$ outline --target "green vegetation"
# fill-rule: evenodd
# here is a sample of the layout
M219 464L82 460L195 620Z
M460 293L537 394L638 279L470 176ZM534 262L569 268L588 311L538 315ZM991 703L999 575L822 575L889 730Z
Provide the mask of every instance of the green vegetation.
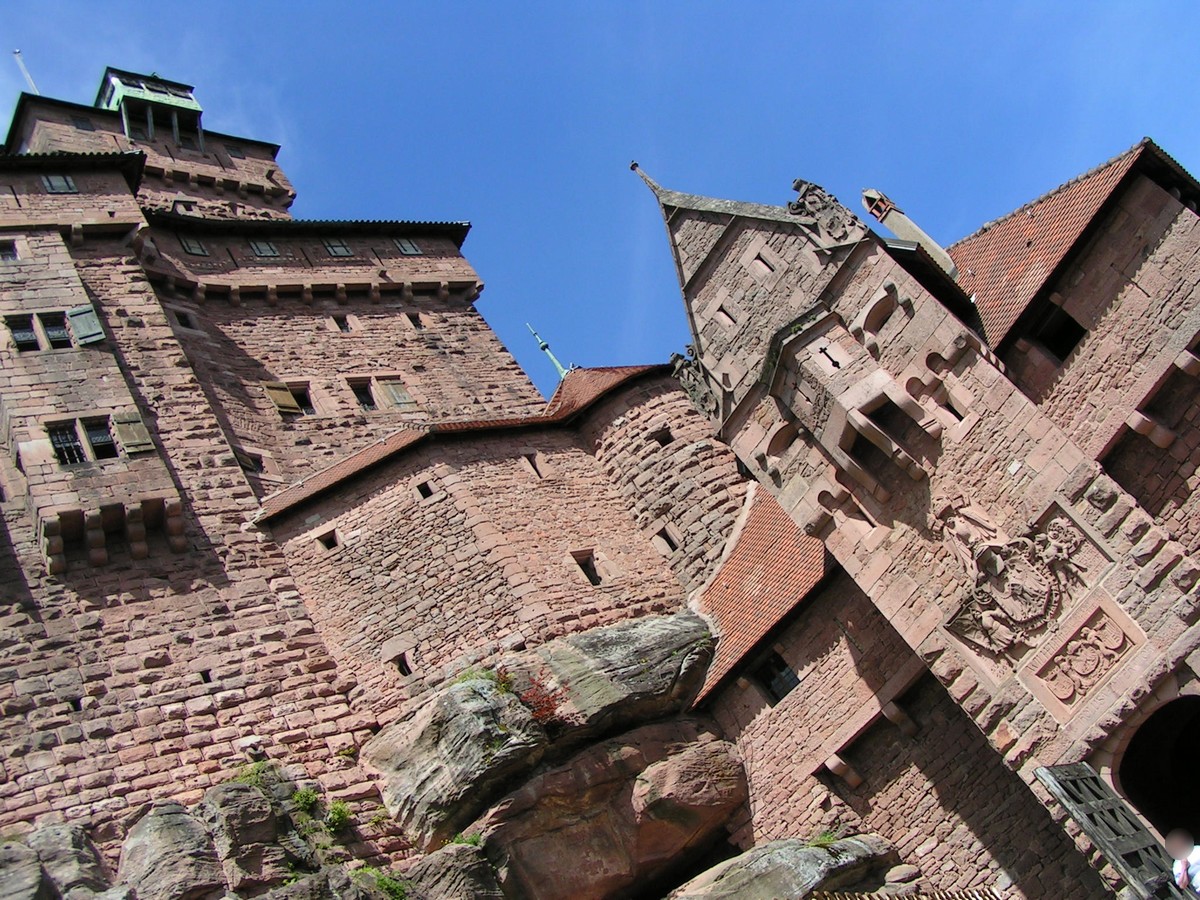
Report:
M311 788L303 788L295 791L291 797L291 801L299 811L310 814L318 802L319 798L317 791Z
M247 784L262 789L268 786L274 774L274 765L269 761L259 761L242 766L237 773L231 780L236 783Z
M807 842L807 846L819 848L827 848L833 845L839 838L839 834L837 831L825 829Z
M358 752L358 748L352 745L336 751L335 755L339 757L350 759L356 759Z
M374 888L382 893L391 900L408 900L408 884L394 877L391 873L369 866L364 866L352 872L352 878L361 884Z
M325 826L332 832L339 832L348 827L352 820L352 815L348 804L343 801L335 801L330 804L325 817Z
M503 668L496 670L470 667L454 678L451 685L480 680L491 682L501 693L512 693L513 680L511 674Z
M482 836L479 832L466 835L459 833L454 836L450 842L453 844L464 844L474 846L480 846L482 842Z

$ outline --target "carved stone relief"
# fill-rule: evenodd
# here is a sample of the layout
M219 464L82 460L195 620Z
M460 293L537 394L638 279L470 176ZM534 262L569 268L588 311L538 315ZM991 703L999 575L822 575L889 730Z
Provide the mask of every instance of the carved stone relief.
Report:
M679 381L681 386L699 412L711 419L715 419L719 413L719 403L708 382L703 369L698 360L694 358L694 348L690 345L686 348L687 356L676 353L671 356L674 377Z
M793 184L793 189L799 193L797 199L789 203L787 208L791 214L797 217L797 221L811 231L821 244L830 245L847 241L858 224L857 218L831 195L818 185L798 178Z
M1104 679L1133 645L1123 629L1102 609L1097 609L1090 619L1071 639L1067 641L1043 668L1036 673L1057 700L1068 706L1079 700Z
M1012 538L996 527L983 511L963 498L935 505L936 517L931 524L963 566L971 582L962 604L944 623L948 631L987 656L1016 660L1060 614L1073 589L1083 585L1083 569L1076 555L1085 538L1064 515L1049 519L1042 527L1022 537Z

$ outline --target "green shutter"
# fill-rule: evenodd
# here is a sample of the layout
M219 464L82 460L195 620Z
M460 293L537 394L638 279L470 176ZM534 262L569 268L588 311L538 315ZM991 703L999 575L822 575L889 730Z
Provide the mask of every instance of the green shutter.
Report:
M106 338L97 314L91 305L74 308L66 312L76 343L80 345L86 345L101 342Z
M300 407L287 384L280 382L262 382L267 395L281 412L298 414L302 412Z
M147 428L140 416L137 412L115 413L111 419L116 438L126 453L130 455L154 450L154 445Z
M379 379L375 382L391 407L403 409L414 407L416 403L406 389L402 381L392 379Z

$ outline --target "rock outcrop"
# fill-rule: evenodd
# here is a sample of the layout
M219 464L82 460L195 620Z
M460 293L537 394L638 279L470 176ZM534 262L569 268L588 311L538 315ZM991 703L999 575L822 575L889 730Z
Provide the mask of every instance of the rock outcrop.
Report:
M862 881L874 871L883 871L896 863L897 859L894 849L882 838L875 835L862 835L837 841L826 847L817 847L796 839L779 840L757 846L706 871L669 894L667 900L715 900L720 897L741 900L774 900L781 897L806 897L811 890L849 887Z
M153 804L130 830L122 847L117 879L132 887L140 900L215 900L224 894L225 884L220 863L208 832L181 804L173 801L160 801Z
M274 810L267 796L255 786L235 782L216 786L208 790L193 814L204 826L211 836L228 887L235 890L251 889L275 883L288 875L287 856L278 842L278 827Z
M452 843L426 856L406 872L405 881L410 885L410 894L420 897L441 900L503 900L504 896L497 882L495 873L480 847L461 843Z
M630 621L551 641L533 650L506 655L490 670L471 670L428 700L413 717L390 724L363 747L360 759L381 776L384 804L415 842L427 849L439 846L472 821L505 790L549 756L559 756L582 743L619 729L681 711L698 689L711 654L711 639L704 621L692 613Z
M539 775L502 801L478 823L485 852L496 869L505 894L534 900L603 898L620 895L634 885L656 877L683 856L710 841L747 796L745 773L732 745L716 737L701 720L688 719L646 726L582 751L561 766Z
M53 900L55 895L49 884L43 879L42 868L37 853L30 847L15 842L0 845L0 900Z

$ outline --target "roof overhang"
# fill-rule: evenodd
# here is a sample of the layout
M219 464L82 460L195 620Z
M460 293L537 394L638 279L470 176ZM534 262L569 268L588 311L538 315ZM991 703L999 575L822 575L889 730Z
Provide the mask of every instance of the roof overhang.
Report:
M280 236L363 234L391 236L420 236L437 235L451 238L460 249L471 227L470 222L399 220L330 220L264 219L258 220L212 219L165 211L146 211L146 219L152 225L167 228L187 230L200 233L252 235L272 234Z
M139 187L146 157L143 152L122 152L118 153L54 153L32 154L0 154L0 171L26 170L60 172L115 170L121 173L132 191L136 193Z

